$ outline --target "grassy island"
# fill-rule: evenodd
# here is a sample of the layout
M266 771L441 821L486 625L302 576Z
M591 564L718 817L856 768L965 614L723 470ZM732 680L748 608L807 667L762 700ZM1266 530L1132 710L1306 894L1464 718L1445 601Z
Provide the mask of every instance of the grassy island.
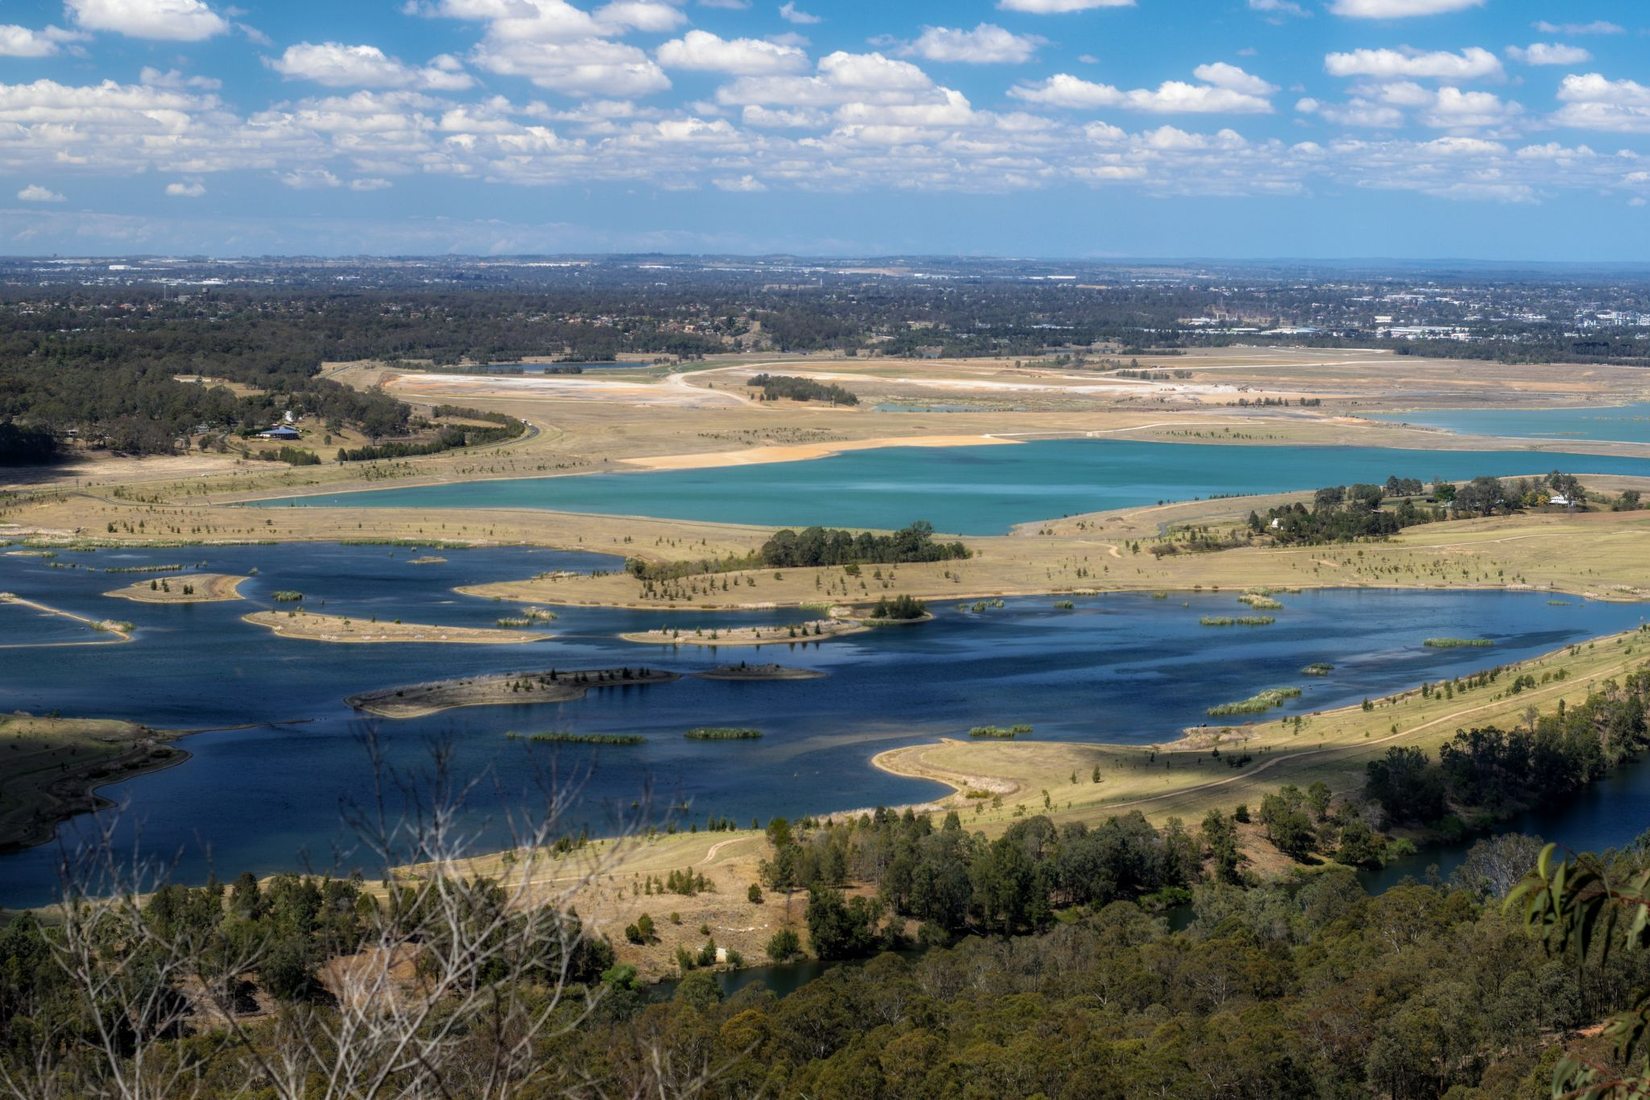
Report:
M825 640L864 632L869 628L860 622L834 618L813 620L801 623L752 627L696 628L691 630L663 627L650 631L625 633L620 636L623 640L642 644L715 646L748 646L753 647Z
M1201 625L1211 627L1219 627L1238 626L1255 627L1271 625L1276 621L1274 616L1203 616L1200 620Z
M1028 724L1017 724L1010 727L1004 727L992 725L972 727L969 731L969 737L979 739L1011 740L1023 735L1030 735L1033 731L1033 727Z
M353 695L344 700L350 707L388 718L413 718L464 706L527 705L581 699L591 689L638 687L671 682L681 678L678 674L660 670L629 666L620 668L509 673L416 684Z
M1437 638L1427 638L1423 644L1426 648L1437 649L1482 648L1490 648L1495 645L1492 639L1479 639L1439 637Z
M689 740L702 741L759 740L763 735L762 731L751 728L724 727L696 727L685 732L685 738Z
M185 604L234 601L243 598L238 589L249 577L208 573L200 573L139 582L104 593L109 597L156 604Z
M1245 700L1221 704L1207 708L1206 713L1212 717L1255 714L1263 713L1283 705L1287 700L1301 696L1302 689L1294 687L1265 689Z
M767 681L819 679L825 677L826 673L820 670L788 667L775 664L750 664L742 661L737 664L722 665L697 674L702 679L729 681Z
M526 734L510 731L505 734L507 740L524 741L537 743L572 744L583 744L609 746L632 746L646 744L647 738L640 735L606 734L592 733L576 733L568 731L554 731Z

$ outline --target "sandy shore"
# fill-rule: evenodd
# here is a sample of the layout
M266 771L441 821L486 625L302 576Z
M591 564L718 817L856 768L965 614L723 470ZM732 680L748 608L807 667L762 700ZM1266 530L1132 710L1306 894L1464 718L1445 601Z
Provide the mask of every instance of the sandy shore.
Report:
M186 604L233 601L243 598L238 590L239 586L250 578L243 576L204 573L170 576L154 581L138 581L126 587L103 593L108 597L154 604ZM160 587L151 587L152 582Z
M542 641L552 638L552 634L509 629L473 628L394 622L380 622L299 611L262 611L243 616L243 621L271 629L277 636L304 640L352 644L397 643L428 643L509 645Z
M622 460L625 464L649 470L676 470L779 463L821 458L852 451L897 447L938 448L1018 444L1019 440L990 435L929 435L912 437L888 437L803 444L762 446L742 450L629 458Z

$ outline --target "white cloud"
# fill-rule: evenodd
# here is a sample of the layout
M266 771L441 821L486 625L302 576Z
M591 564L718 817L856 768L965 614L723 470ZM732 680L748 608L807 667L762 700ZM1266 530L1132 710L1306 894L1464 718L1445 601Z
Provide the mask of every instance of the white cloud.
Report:
M1273 107L1264 94L1212 83L1196 85L1180 81L1165 81L1155 89L1138 89L1127 91L1062 73L1035 85L1017 85L1008 91L1011 97L1040 105L1076 109L1111 107L1154 113L1270 113ZM1251 88L1275 89L1240 69L1223 64L1199 67L1231 82L1242 83Z
M1599 20L1588 23L1569 23L1557 24L1546 21L1538 21L1532 25L1541 34L1565 35L1569 36L1580 35L1617 35L1625 33L1625 28L1613 22Z
M1002 10L1033 14L1063 14L1103 8L1132 7L1136 0L999 0L997 7Z
M1310 13L1299 4L1289 0L1248 0L1248 9L1273 17L1307 17Z
M475 54L477 63L493 73L527 78L539 87L575 96L600 96L636 97L668 89L671 83L657 64L637 47L604 39L591 38L569 42L518 40L486 40Z
M86 36L51 26L36 30L18 25L0 24L0 57L33 58L43 58L58 55L64 44L82 39Z
M334 42L306 43L289 46L280 57L267 62L270 67L287 79L305 80L331 87L366 87L395 88L416 86L431 90L458 91L473 87L473 81L455 58L443 54L424 69L412 67L371 45L347 45Z
M920 36L901 52L918 56L930 61L981 64L1019 64L1031 60L1046 40L1034 35L1018 35L998 26L982 22L972 30L925 26Z
M1556 43L1533 43L1527 47L1508 47L1506 53L1509 58L1530 65L1575 65L1590 61L1593 57L1587 49L1571 45Z
M796 25L814 25L822 22L821 17L800 10L793 0L788 0L778 10L782 19Z
M1454 12L1481 6L1485 0L1333 0L1329 8L1332 13L1349 18L1386 19L1433 15Z
M807 67L807 55L799 48L751 38L724 39L712 33L696 29L687 32L683 37L665 42L654 52L658 63L667 68L721 72L738 76L794 72Z
M350 181L348 186L350 190L358 192L373 192L391 188L393 184L390 180L379 178L358 178Z
M723 191L741 193L750 193L767 191L768 187L750 173L736 178L715 180L714 185Z
M169 183L165 187L164 192L168 197L198 198L204 196L207 190L203 183L196 181L178 181Z
M283 185L295 190L310 190L338 188L342 182L333 172L320 168L303 168L280 174L278 178Z
M1495 55L1480 47L1470 47L1457 53L1446 51L1421 51L1406 46L1395 49L1360 49L1326 55L1324 67L1327 72L1337 77L1368 76L1385 79L1398 78L1414 78L1448 80L1468 80L1503 76L1505 71Z
M876 103L907 103L926 98L936 100L943 98L928 76L917 66L876 53L858 54L837 51L819 60L814 76L745 76L725 86L716 93L717 102L725 106L757 105L784 107L828 107L853 102Z
M1559 124L1576 128L1615 132L1650 133L1650 87L1629 79L1611 80L1596 72L1582 75L1573 74L1564 77L1557 96L1564 105L1552 116Z
M1267 96L1279 90L1277 86L1247 72L1241 68L1224 62L1199 65L1194 71L1194 76L1211 85L1254 96Z
M66 0L66 8L79 26L87 30L112 32L136 38L182 41L200 41L227 32L229 23L200 0Z
M648 33L667 33L687 21L687 16L673 5L655 0L613 0L594 12L595 19L601 24L620 30L632 29Z
M29 184L16 193L17 200L33 203L60 203L66 201L65 196L38 184Z
M222 82L214 78L199 76L187 76L176 69L162 71L145 65L140 72L140 83L147 86L177 91L197 90L214 91L221 89Z

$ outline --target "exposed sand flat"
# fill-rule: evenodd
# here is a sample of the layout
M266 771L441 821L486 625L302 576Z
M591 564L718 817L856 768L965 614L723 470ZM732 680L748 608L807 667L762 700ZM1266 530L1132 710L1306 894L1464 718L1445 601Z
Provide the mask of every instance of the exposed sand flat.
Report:
M242 599L237 587L250 578L234 575L204 573L200 574L173 575L151 581L139 581L125 587L104 593L107 597L157 604L187 604L230 601Z
M392 643L433 643L510 645L548 640L554 635L508 629L472 628L393 622L380 622L300 611L261 611L242 616L243 621L267 628L279 636L304 640L353 644Z
M746 405L746 400L736 394L685 385L676 375L662 383L635 382L575 375L485 375L392 373L385 376L384 387L397 396L410 399L440 397L469 398L536 398L692 408Z
M826 457L846 452L891 447L911 447L936 448L1016 444L1019 440L983 435L935 435L915 437L887 437L806 444L761 446L745 450L630 458L622 460L625 464L651 470L693 469L789 462Z

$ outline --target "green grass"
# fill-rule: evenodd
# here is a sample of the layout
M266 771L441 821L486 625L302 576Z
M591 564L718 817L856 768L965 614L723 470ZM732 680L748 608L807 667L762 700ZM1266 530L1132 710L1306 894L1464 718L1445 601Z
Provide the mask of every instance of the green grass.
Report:
M1264 593L1247 593L1238 597L1238 601L1258 610L1278 610L1284 606L1281 602Z
M725 727L696 727L686 732L685 737L690 740L704 741L749 740L760 739L763 735L761 731L753 728Z
M1489 639L1479 639L1441 637L1425 639L1424 647L1435 649L1477 648L1491 648L1495 643Z
M1282 705L1289 699L1299 697L1302 693L1301 688L1291 687L1266 689L1247 699L1218 705L1208 708L1206 712L1210 717L1264 713Z
M1273 616L1239 616L1235 617L1217 616L1203 616L1200 620L1201 625L1212 627L1243 626L1250 626L1254 627L1272 625L1277 620Z
M969 729L970 738L985 739L999 739L1010 740L1022 735L1029 735L1034 730L1030 724L1018 724L1011 727L989 726L979 726Z
M304 597L302 592L291 590L281 590L273 593L271 598L276 602L290 603L301 602Z
M1303 675L1320 677L1329 675L1335 668L1332 664L1321 662L1317 662L1304 667L1301 671Z

